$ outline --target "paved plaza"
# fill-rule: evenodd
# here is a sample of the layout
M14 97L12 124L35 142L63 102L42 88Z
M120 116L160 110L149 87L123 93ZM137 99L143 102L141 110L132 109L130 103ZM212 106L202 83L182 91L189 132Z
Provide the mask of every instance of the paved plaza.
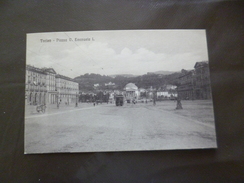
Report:
M155 107L152 102L148 103L126 104L121 107L116 107L115 104L109 104L105 103L94 106L92 103L79 103L77 108L74 104L67 105L61 104L58 109L55 104L47 106L46 113L40 113L36 112L35 106L26 106L25 115L25 153L45 153L66 152L125 151L177 149L216 148L216 138L212 103L210 100L194 101L182 101L183 110L175 110L176 106L176 101L165 101L157 102Z

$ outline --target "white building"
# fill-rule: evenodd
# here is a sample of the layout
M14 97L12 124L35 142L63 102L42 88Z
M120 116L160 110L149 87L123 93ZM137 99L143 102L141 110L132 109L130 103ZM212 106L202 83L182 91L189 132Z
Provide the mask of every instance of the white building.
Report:
M57 93L58 95L56 88L56 77L55 79L56 74L57 74L53 68L45 68L41 69L47 74L46 80L47 90L47 96L46 103L51 104L52 104L56 103L57 99Z
M178 86L172 85L166 85L165 88L167 90L175 90L177 87Z
M57 74L54 69L50 68L43 68L41 69L33 66L27 65L26 68L26 80L25 93L26 103L27 105L50 104L55 104L59 101L63 99L67 102L75 102L79 91L78 83L73 80L73 79Z
M110 83L105 83L105 86L115 86L115 83L109 82Z
M139 91L137 86L133 83L129 83L124 87L126 100L130 100L131 101L135 99L137 100L139 97Z
M172 85L168 85L164 86L164 87L157 90L157 96L158 100L160 97L161 99L168 98L168 99L171 98L175 98L179 95L177 95L176 86Z
M60 101L67 104L72 103L74 103L79 99L77 98L79 93L78 87L79 89L78 83L76 82L72 79L68 77L61 75L57 74L56 77L56 86L59 98L59 102Z
M46 103L46 99L48 96L48 89L47 81L49 78L49 73L44 71L44 70L28 65L26 67L26 71L25 90L25 100L26 104L34 105L37 104L42 104Z

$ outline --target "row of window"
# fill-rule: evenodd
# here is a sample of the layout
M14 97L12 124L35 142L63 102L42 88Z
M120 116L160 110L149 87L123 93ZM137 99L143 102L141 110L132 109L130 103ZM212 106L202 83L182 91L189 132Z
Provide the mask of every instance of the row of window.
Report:
M45 89L48 87L45 85L26 85L26 89Z
M78 90L78 86L76 87L71 87L73 88L69 87L57 87L58 89L65 90Z
M47 75L34 72L27 70L26 71L26 89L40 89L40 87L47 87L47 89L53 91L57 90L57 85L58 86L62 85L60 86L62 87L58 87L59 88L71 90L78 90L78 83L75 83L71 81L56 79L55 74L50 73L50 74Z
M61 98L74 98L78 96L74 94L73 95L61 94L58 96Z
M48 86L49 90L53 90L53 91L57 89L72 91L78 91L78 87L76 88L59 88L53 85L49 86L40 84L36 84L32 83L30 84L26 84L26 88L27 90L29 89L33 89L37 90L42 89L46 89Z
M78 87L78 83L66 84L67 83L63 84L57 83L57 86L63 88L77 88Z

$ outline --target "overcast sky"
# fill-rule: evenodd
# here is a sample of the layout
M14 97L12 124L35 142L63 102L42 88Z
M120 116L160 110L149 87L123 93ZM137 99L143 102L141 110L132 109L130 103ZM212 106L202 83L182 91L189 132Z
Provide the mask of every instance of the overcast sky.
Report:
M124 31L93 31L71 32L39 33L32 33L27 35L27 64L40 68L47 67L52 67L58 73L73 78L86 73L94 73L103 75L126 74L142 75L148 72L162 71L179 71L182 69L193 69L195 63L199 61L207 61L208 59L206 36L205 30L130 30ZM67 42L60 42L56 39L67 39ZM51 40L51 42L45 42L40 40ZM79 38L79 41L75 40L75 38Z

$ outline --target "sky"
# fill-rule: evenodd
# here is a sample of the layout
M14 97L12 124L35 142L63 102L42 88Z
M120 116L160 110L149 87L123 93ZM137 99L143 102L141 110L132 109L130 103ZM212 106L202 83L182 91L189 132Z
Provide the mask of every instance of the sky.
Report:
M199 30L193 29L191 30L134 30L100 31L61 32L41 33L33 33L27 34L26 63L39 68L47 67L52 68L58 73L73 78L88 73L92 73L104 75L127 74L142 75L148 72L165 71L179 71L182 69L193 69L196 62L201 61L208 61L206 34L205 30Z

